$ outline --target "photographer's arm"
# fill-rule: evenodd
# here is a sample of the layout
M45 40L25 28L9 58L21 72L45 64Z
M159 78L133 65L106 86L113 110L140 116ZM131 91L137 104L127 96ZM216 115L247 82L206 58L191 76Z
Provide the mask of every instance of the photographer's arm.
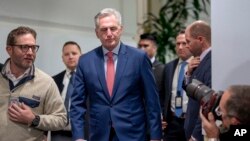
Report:
M219 136L219 129L216 125L214 117L211 111L208 115L208 119L206 119L206 118L202 113L200 109L200 117L202 122L202 126L204 129L206 133L208 138L217 138L218 140Z

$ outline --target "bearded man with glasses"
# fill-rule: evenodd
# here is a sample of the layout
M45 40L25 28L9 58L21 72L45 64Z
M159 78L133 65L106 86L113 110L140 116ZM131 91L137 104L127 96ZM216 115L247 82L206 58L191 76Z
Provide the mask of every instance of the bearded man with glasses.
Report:
M50 76L34 66L34 62L36 57L36 53L40 47L36 43L36 31L28 27L18 27L10 32L7 38L6 49L7 52L10 57L6 61L1 71L0 78L0 135L1 141L41 141L47 139L44 136L44 131L62 129L67 123L66 111L58 89L54 81Z

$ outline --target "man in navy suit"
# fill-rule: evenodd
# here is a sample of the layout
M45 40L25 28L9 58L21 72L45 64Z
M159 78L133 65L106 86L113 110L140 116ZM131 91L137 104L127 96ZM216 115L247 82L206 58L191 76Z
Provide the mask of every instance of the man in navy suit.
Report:
M167 122L167 128L164 129L164 141L186 141L184 129L184 124L185 116L188 100L188 98L185 92L181 89L183 94L182 93L181 99L182 97L181 104L182 113L179 117L175 114L176 104L177 91L178 84L179 74L181 67L181 65L184 61L188 63L190 60L192 55L188 48L186 47L187 45L185 35L185 31L183 30L181 31L180 31L176 38L176 48L175 46L176 53L178 57L172 61L166 64L166 65L164 73L164 87L163 91L165 95L165 99L163 111L163 116L164 118ZM187 64L184 69L187 70Z
M68 103L69 101L70 100L66 98L67 96L65 95L70 95L71 93L72 92L68 91L68 87L70 82L71 76L72 78L71 72L74 72L78 63L78 60L81 54L81 49L79 45L74 41L68 41L64 43L62 50L62 59L67 69L53 76L53 78L56 83L62 97L64 101L64 103ZM51 141L72 141L72 136L70 124L66 124L68 125L62 130L56 131L51 131ZM67 111L69 111L69 106L66 106Z
M190 62L188 65L188 69L186 73L185 79L186 79L184 83L186 84L191 83L192 79L196 79L200 81L206 85L206 86L211 87L211 29L209 25L205 22L203 21L195 21L190 25L186 28L185 33L186 40L188 44L187 48L188 48L193 55L194 57ZM186 136L188 140L203 141L201 122L199 115L200 103L194 99L190 97L189 98L189 99L184 126Z
M89 123L89 141L142 141L146 139L147 123L149 128L151 141L160 141L162 132L161 129L161 113L157 89L153 75L150 61L145 52L143 52L137 49L124 44L120 40L121 35L123 30L120 12L110 8L105 8L95 16L95 27L96 35L102 43L102 45L80 57L76 73L74 84L75 91L72 96L71 111L70 113L73 137L73 140L82 141L84 137L83 128L86 121L83 118L86 111L86 99L89 98L89 110L90 114Z

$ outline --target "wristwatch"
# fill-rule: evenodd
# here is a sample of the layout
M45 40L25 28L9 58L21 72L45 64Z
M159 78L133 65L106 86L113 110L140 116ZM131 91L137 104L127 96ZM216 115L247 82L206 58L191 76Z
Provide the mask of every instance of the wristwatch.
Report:
M31 125L31 127L37 127L39 125L40 121L40 116L39 115L35 115L35 117L32 122Z

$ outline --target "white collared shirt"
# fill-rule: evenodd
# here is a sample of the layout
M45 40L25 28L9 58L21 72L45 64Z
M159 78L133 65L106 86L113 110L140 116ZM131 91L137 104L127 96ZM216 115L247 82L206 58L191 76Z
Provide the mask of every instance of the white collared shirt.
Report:
M10 68L10 61L8 61L6 65L6 68L5 72L6 70L6 75L8 79L10 79L13 83L14 87L17 83L18 84L19 81L23 78L29 75L30 69L29 67L22 75L20 75L17 79L15 76L11 71Z
M72 71L67 68L66 71L66 72L63 79L63 86L64 86L62 91L61 94L63 101L65 101L65 99L67 91L68 86L71 76L70 72Z
M112 50L113 54L114 65L115 69L114 67L115 71L116 73L116 68L118 60L118 53L120 48L120 44L122 43L120 43ZM106 54L109 52L105 47L102 47L103 51L104 59L104 65L105 73L105 77L106 79L107 67L107 60L108 58Z
M177 66L175 70L172 84L172 89L171 94L172 92L171 99L171 111L174 112L175 112L175 99L177 92L178 78L179 72L181 67L180 67L182 62L183 62L180 58L177 65ZM186 113L188 101L188 96L187 96L185 91L183 91L183 95L182 106L183 113ZM183 72L186 72L188 67L188 65L185 66L185 71ZM189 63L191 59L191 57L187 60L185 61Z
M150 58L151 63L153 64L156 59L155 60L155 56L151 57L153 58Z

